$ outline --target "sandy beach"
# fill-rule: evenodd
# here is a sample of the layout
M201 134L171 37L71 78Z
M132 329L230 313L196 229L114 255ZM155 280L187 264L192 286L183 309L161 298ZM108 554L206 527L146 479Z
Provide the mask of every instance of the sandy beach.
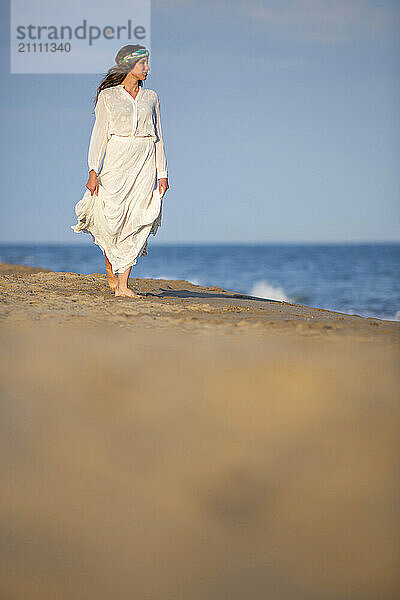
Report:
M130 284L132 289L144 295L144 299L116 298L109 288L105 274L81 275L0 263L1 318L8 324L22 324L43 322L57 324L67 327L95 328L99 326L117 326L129 331L146 330L207 334L222 333L232 335L247 333L257 337L266 337L288 335L300 338L309 337L333 341L344 339L371 342L381 341L398 348L400 340L400 322L361 317L284 302L268 300L240 294L216 287L202 287L183 280L148 279L133 279Z
M1 549L2 598L11 599L49 599L244 600L350 600L395 599L399 589L398 499L400 484L398 465L400 322L364 318L316 308L252 297L215 287L201 287L185 281L133 279L130 287L146 296L141 300L113 297L104 274L83 275L0 264L2 421L2 493L0 503L3 538Z

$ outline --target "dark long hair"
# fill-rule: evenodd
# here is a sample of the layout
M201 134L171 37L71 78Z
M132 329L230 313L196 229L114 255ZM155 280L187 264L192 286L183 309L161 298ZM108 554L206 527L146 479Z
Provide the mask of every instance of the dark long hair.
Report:
M101 90L121 84L129 72L133 69L135 65L142 57L140 57L123 62L121 62L125 56L140 49L146 49L145 46L139 45L126 45L119 50L115 58L115 64L109 69L97 88L97 93L94 102L96 106L98 97ZM143 81L138 79L138 85L142 87Z

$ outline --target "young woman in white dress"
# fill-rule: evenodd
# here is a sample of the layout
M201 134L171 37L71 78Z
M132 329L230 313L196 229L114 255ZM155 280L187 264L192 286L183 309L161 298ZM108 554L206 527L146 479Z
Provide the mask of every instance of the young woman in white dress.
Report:
M145 47L138 45L127 45L120 49L115 58L116 65L110 68L97 90L95 113L96 117L91 136L88 155L89 177L84 196L75 206L78 223L70 227L77 233L81 232L90 233L94 242L103 250L109 286L117 296L126 296L141 299L141 295L134 293L128 286L129 274L138 257L147 255L148 236L155 233L161 224L163 194L169 189L167 166L161 126L159 95L153 90L142 87L150 68L148 62L149 52Z

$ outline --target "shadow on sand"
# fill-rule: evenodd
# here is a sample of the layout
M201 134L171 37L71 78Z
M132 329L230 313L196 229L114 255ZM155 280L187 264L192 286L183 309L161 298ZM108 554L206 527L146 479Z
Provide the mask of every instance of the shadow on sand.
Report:
M205 292L185 290L172 290L160 288L161 293L148 292L144 294L147 296L154 296L160 298L170 297L173 298L189 298L191 299L200 298L209 300L214 298L222 300L233 299L242 299L260 302L263 303L274 303L281 304L281 301L240 294L234 294L224 293L224 294L212 292Z

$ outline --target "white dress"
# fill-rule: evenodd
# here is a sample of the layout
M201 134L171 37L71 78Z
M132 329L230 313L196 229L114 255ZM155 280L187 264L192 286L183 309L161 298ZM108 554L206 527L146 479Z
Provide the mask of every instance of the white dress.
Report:
M78 223L70 227L77 233L82 232L89 233L94 241L108 257L114 273L121 273L137 262L137 257L147 255L147 242L150 234L155 235L161 223L162 209L162 199L159 194L157 180L168 176L166 159L161 126L159 97L154 90L140 87L135 100L121 84L100 91L95 110L95 120L89 145L88 160L89 171L93 168L98 175L98 196L87 189L83 197L75 206ZM103 155L104 161L100 170Z

